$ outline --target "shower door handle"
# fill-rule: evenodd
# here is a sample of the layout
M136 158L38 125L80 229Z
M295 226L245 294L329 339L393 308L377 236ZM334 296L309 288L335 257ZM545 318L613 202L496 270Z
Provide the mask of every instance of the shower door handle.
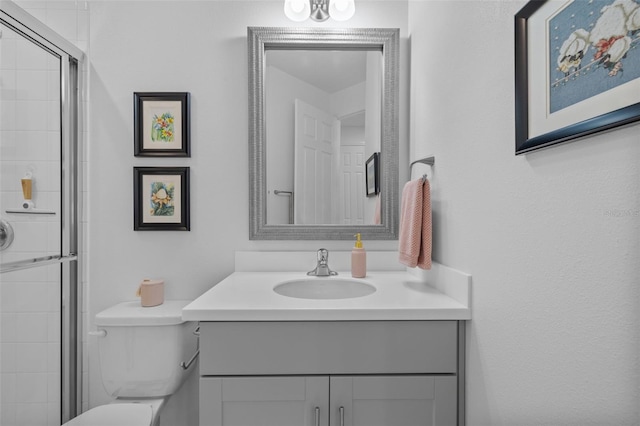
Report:
M78 256L74 253L69 253L69 255L63 256L64 255L47 256L11 262L0 264L0 272L7 272L49 265L54 264L59 264L74 261L78 259Z

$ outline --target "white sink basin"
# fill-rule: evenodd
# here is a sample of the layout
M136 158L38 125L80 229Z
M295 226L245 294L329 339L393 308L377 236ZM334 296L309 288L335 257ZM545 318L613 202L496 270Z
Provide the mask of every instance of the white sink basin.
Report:
M360 281L348 279L336 278L322 278L316 277L314 278L302 279L283 282L275 286L273 290L278 294L289 297L307 299L341 299L362 297L373 293L377 290L373 285Z

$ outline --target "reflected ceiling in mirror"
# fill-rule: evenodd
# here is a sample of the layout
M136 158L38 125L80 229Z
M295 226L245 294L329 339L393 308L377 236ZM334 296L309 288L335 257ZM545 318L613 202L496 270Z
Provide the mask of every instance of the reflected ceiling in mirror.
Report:
M398 84L398 29L304 29L249 27L248 32L249 51L250 197L250 239L350 239L358 231L367 239L397 239L398 171ZM378 185L373 193L367 189L367 171L371 182L373 169L368 168L365 160L379 153Z

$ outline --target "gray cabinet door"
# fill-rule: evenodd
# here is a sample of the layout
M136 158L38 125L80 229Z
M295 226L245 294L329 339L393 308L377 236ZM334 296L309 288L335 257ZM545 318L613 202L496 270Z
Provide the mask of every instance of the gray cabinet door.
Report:
M452 426L457 425L457 407L456 376L335 376L330 378L330 425L337 426Z
M329 426L328 411L329 377L202 377L200 381L200 426Z
M456 376L444 376L402 375L398 376L362 376L220 377L202 377L200 381L200 426L452 426L457 425Z

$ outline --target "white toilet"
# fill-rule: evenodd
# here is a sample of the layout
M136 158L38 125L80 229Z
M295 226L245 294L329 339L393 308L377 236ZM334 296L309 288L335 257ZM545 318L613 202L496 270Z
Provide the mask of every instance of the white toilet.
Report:
M154 307L141 307L139 301L121 303L105 310L96 315L95 323L98 329L98 342L103 385L108 393L115 399L110 404L96 407L67 422L64 426L111 426L115 425L138 426L158 426L162 407L165 402L182 384L194 368L193 364L185 369L198 350L196 332L197 322L183 322L181 315L182 310L190 301L167 300L161 305Z

